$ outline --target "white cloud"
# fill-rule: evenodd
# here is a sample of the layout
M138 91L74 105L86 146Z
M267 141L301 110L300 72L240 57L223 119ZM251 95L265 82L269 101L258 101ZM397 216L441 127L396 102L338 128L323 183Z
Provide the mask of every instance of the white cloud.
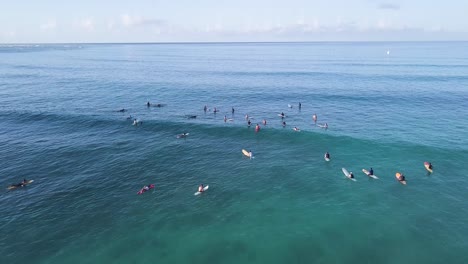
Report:
M74 23L77 28L82 29L89 32L94 31L95 28L94 21L92 18L85 18L81 20Z
M128 27L149 26L161 26L165 25L165 21L158 19L145 18L140 16L133 16L126 14L122 15L121 14L121 19L120 19L123 26Z
M109 30L113 30L115 28L116 24L114 20L111 20L107 21L107 29Z
M52 19L40 25L40 30L43 32L52 31L56 29L57 25L56 20L54 19Z
M9 42L14 40L16 36L17 36L16 31L12 30L6 30L8 31L0 32L0 40L5 42Z
M400 6L396 4L390 3L382 3L378 5L379 10L380 9L391 10L399 10L400 8Z

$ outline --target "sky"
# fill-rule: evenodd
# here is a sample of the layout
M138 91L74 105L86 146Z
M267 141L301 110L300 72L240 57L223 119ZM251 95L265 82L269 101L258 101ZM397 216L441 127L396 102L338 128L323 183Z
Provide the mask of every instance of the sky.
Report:
M143 42L194 42L293 41L433 41L468 40L468 0L425 1L421 0L299 0L278 1L274 0L170 0L165 1L135 0L130 1L116 0L91 0L69 1L47 0L36 1L28 0L0 0L0 43L74 43Z

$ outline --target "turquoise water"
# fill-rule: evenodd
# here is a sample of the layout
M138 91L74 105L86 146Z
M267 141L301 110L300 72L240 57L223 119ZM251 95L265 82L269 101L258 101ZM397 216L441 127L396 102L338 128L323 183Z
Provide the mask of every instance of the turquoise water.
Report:
M464 42L393 43L278 43L67 45L0 45L0 177L2 213L0 217L0 263L467 263L468 233L467 180L465 165L468 155L468 50ZM34 179L34 183L20 190L6 191L7 186L24 178ZM360 169L373 167L378 180L369 180ZM143 185L154 183L157 188L142 195L135 194ZM404 186L395 181L396 171L406 174L408 184ZM342 166L355 173L356 183L343 177ZM210 186L207 192L198 196L193 195L201 182ZM433 162L435 172L428 176L423 165L424 160ZM328 123L328 131L315 126L311 118L316 112L319 124ZM253 150L255 158L251 160L241 156L242 148ZM265 118L268 122L259 133L254 133L254 126ZM129 115L144 121L141 126L133 127ZM204 112L203 105L220 109L220 113ZM287 128L281 127L280 112L286 113ZM167 105L161 108L144 106L147 101ZM322 159L325 151L331 152L332 161L327 163ZM245 114L252 117L253 126L247 129ZM185 140L175 138L182 132L191 133ZM184 115L197 115L197 119L187 119ZM234 120L224 123L224 115ZM295 125L301 129L299 133L292 130ZM116 112L122 108L129 109L124 113Z

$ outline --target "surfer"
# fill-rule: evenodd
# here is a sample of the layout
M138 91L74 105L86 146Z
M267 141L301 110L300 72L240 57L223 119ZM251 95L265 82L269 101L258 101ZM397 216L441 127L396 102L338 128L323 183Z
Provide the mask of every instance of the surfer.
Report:
M132 119L132 116L131 115L126 118L128 120Z
M329 152L326 152L325 154L325 158L328 159L330 159L330 155Z
M203 184L200 184L198 188L198 192L201 192L199 193L204 192L204 188Z
M146 105L148 106L146 107L150 107L151 105L149 101L148 101Z
M313 118L314 123L318 122L317 121L317 116L315 113L312 118Z
M256 123L255 132L259 132L260 131L260 127L258 123L257 125Z
M123 108L117 111L118 112L123 112L127 111L127 110Z
M178 135L177 138L186 138L187 137L189 133L184 132L184 133Z
M431 162L427 163L429 164L428 167L431 171L433 168L432 163Z
M374 175L374 172L372 166L369 171L369 175Z
M247 123L248 125L249 128L251 125L251 123L250 118Z
M266 119L263 119L262 123L264 124L262 125L266 125L267 123Z
M234 114L235 110L232 106L232 112L231 110L232 114Z
M301 130L299 128L295 127L294 126L293 130L297 131Z
M248 114L245 115L245 120L248 120L249 118Z
M205 104L204 109L205 114L207 111L207 106Z
M225 114L224 119L225 124L227 121L227 116Z
M250 149L249 151L249 157L252 158L253 157L253 153Z
M300 110L301 108L301 102L299 102L299 106L298 106Z
M26 186L28 183L29 182L25 179L23 179L23 181L17 184L14 184L9 187L16 187L14 188L22 187Z
M283 118L285 117L285 116L284 112L283 112L280 114L282 119Z
M325 130L326 129L328 129L328 124L326 122L324 125Z
M349 178L354 179L354 177L353 172L350 172L349 174Z
M284 120L282 123L283 128L284 127L286 126L286 122Z
M397 180L401 182L405 181L405 176L403 174L399 174L401 175L396 179L399 179Z
M138 124L138 123L137 119L134 119L133 124L135 126L139 125Z

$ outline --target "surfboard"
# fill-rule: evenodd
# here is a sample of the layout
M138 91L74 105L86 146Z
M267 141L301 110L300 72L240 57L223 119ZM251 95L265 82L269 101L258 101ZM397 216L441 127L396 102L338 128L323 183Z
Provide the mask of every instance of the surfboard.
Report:
M190 134L188 133L184 134L181 134L177 135L177 138L184 138L188 136Z
M33 180L29 180L24 184L25 185L20 187L18 186L14 186L12 185L7 188L8 190L12 190L23 187L35 181Z
M290 108L294 107L290 104L288 104L288 107Z
M318 125L318 127L323 128L328 128L328 126L322 125Z
M139 192L136 193L139 195L140 195L154 188L156 186L154 184L150 184L149 189L149 190L145 190L143 187Z
M250 155L249 151L245 150L246 149L242 149L242 151L243 155L244 155L250 158L252 158L254 157Z
M285 118L287 116L285 115L278 114L279 117Z
M353 181L357 181L356 180L355 178L350 178L350 173L344 168L342 168L342 171L347 178Z
M327 162L331 160L324 155L325 162L326 160Z
M426 169L429 173L433 173L433 171L430 167L430 166L429 162L424 162L424 165Z
M401 175L401 173L396 173L395 175L397 180L402 184L404 185L408 184L406 182L406 180L402 181L399 180L399 178Z
M364 173L368 176L374 179L378 179L379 178L375 175L371 175L368 173L370 172L365 169L362 169L363 173Z
M210 187L208 185L203 188L203 193L205 191ZM198 195L202 193L202 192L198 192L198 191L194 193L194 195Z
M295 127L291 129L295 130L293 131L300 132L301 130L299 128Z

